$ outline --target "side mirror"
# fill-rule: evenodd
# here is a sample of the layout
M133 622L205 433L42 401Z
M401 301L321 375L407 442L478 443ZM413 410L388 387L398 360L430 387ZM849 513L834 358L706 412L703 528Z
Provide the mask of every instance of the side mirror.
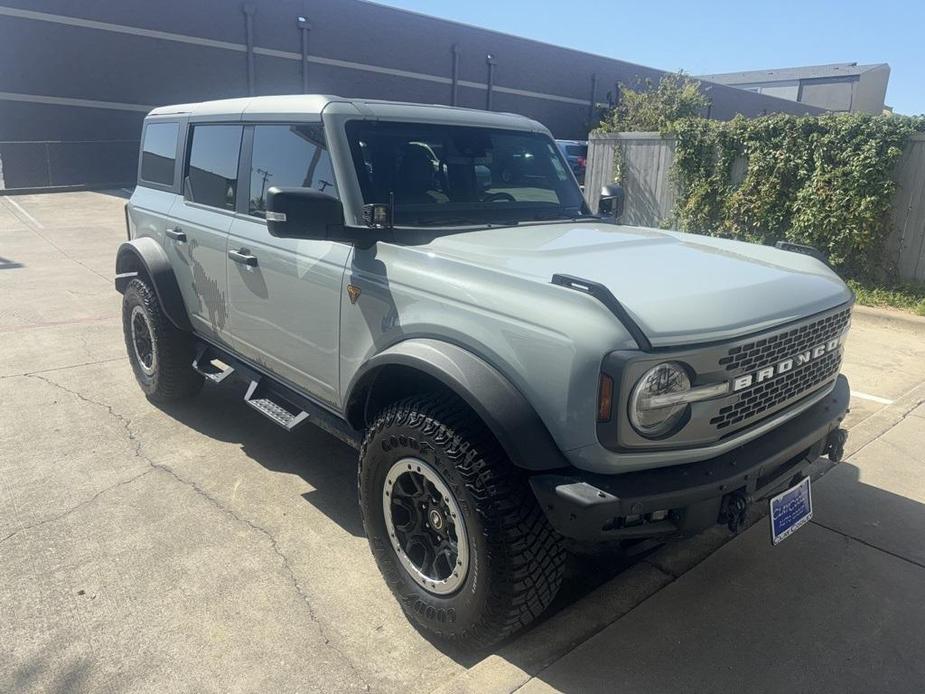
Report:
M274 186L269 188L266 194L266 218L269 232L273 237L325 240L345 240L344 217L343 206L339 199L327 194L307 188Z
M607 216L611 216L618 220L622 216L624 211L625 195L624 189L620 185L612 184L602 186L598 206L598 213Z

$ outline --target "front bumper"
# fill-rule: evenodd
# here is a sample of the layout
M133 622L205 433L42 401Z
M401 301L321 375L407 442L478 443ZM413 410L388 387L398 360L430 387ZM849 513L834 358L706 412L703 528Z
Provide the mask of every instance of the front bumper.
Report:
M534 475L530 480L535 494L553 527L565 537L582 542L603 542L616 540L692 535L723 520L731 501L743 499L752 503L769 497L806 473L807 468L836 443L838 428L848 410L850 391L847 379L840 375L833 390L824 398L799 415L766 434L738 448L708 460L616 475L606 475L577 471Z

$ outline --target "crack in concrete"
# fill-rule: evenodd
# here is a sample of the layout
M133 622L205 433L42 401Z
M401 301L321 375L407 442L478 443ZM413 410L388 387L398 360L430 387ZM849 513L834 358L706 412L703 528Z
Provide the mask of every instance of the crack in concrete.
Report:
M170 468L153 460L144 453L142 443L131 428L132 420L118 412L110 405L90 398L79 392L36 373L31 373L24 376L39 380L68 393L89 404L105 409L109 415L120 423L129 439L134 445L134 455L146 463L151 469L134 478L99 492L92 498L56 518L48 519L37 525L53 522L86 505L110 489L126 484L155 471L163 472L182 485L188 487L224 514L241 524L264 536L269 542L273 551L278 557L291 584L306 606L310 621L315 624L324 644L332 650L348 667L365 687L366 691L370 691L370 685L351 660L329 637L325 628L318 618L309 597L298 580L288 558L281 549L277 540L269 531L225 506L195 482L183 478Z
M811 524L841 536L847 540L856 542L876 551L878 551L905 562L920 568L925 569L925 564L874 544L870 542L833 527L824 524L814 519L810 521Z
M124 360L125 356L121 356L86 362L47 369L12 374L0 375L0 380L15 378L36 376L43 374L89 366L97 365L111 362Z
M63 519L84 507L92 503L104 494L121 487L130 484L143 477L155 471L151 469L149 469L128 479L116 483L98 491L87 499L69 508L63 512L57 515L19 528L11 533L0 539L1 544L23 532L49 524Z

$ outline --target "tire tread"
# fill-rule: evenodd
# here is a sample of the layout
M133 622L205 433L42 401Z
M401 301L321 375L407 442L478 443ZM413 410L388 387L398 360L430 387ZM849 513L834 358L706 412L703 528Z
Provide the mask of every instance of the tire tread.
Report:
M498 570L491 575L490 593L483 614L465 633L444 631L410 613L413 619L442 638L470 648L484 649L520 630L539 617L555 597L563 578L566 558L562 540L551 527L529 487L525 474L511 463L492 434L467 405L451 393L431 393L412 396L394 403L382 410L368 429L360 451L361 467L372 439L395 426L411 427L432 438L453 463L475 503L476 510L483 524L491 555L491 565Z

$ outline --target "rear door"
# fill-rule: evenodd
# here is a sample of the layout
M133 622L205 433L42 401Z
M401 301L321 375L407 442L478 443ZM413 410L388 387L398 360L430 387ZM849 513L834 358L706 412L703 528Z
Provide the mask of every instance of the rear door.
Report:
M237 351L307 393L333 406L339 405L338 386L340 302L344 271L352 249L346 244L328 241L277 238L270 236L265 220L266 191L273 186L305 186L337 197L337 187L321 123L262 123L246 126L239 215L233 220L228 241L228 290L232 344Z
M178 196L170 212L171 224L167 230L165 244L194 328L199 333L222 342L228 342L228 319L226 258L228 233L234 216L238 182L238 169L243 127L240 123L191 123L188 130L185 150L182 195Z

